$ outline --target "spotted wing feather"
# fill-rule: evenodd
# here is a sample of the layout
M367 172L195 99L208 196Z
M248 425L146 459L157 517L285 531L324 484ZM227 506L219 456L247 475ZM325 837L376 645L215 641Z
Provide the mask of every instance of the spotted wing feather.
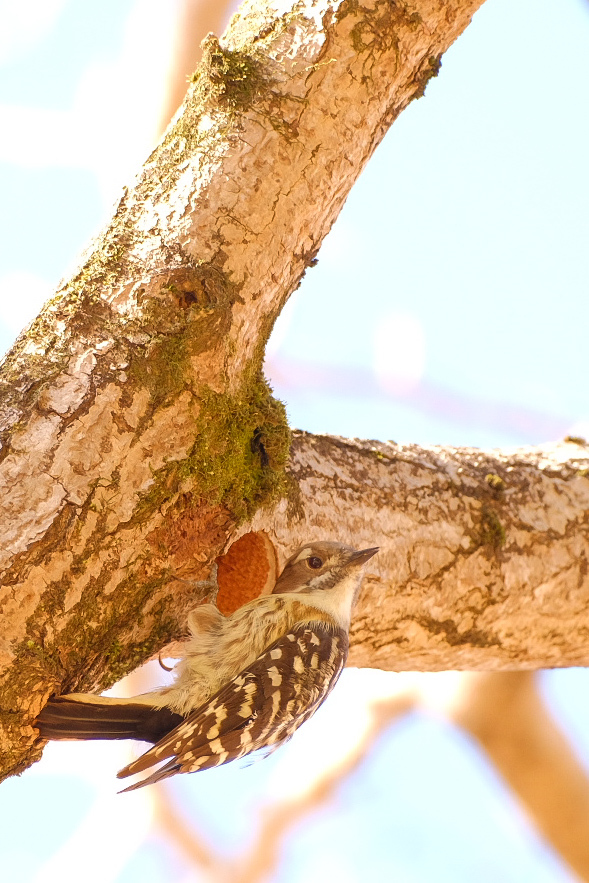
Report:
M132 790L161 780L178 772L194 772L229 762L259 749L274 748L288 740L297 728L315 712L334 686L344 666L348 650L348 637L345 631L319 621L297 625L267 648L256 660L201 707L193 712L153 747L117 774L121 778L144 771L163 760L169 761L145 779L124 790Z

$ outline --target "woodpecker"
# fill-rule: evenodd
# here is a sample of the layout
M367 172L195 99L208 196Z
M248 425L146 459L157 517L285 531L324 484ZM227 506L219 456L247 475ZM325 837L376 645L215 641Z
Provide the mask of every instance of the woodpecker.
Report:
M125 700L78 693L51 698L34 723L43 739L133 739L154 743L151 748L116 774L122 778L150 770L162 761L167 761L139 782L124 789L129 792L181 772L194 772L223 764L260 750L270 753L289 739L298 727L309 719L330 693L340 675L347 657L350 620L366 563L379 548L357 550L339 543L323 541L302 546L287 562L270 595L254 599L226 618L212 603L198 607L187 617L190 634L181 661L175 666L175 681L170 686Z

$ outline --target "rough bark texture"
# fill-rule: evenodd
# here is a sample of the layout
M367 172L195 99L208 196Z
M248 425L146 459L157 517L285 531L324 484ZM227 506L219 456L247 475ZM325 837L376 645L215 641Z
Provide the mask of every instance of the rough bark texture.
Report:
M407 6L386 1L310 0L293 5L246 3L222 43L209 39L184 107L132 186L123 194L112 221L5 360L0 379L0 554L2 635L0 645L0 768L16 772L35 756L33 730L24 726L52 691L106 686L179 633L186 608L207 591L199 583L239 522L286 492L283 472L288 450L288 432L282 408L271 399L260 373L264 344L277 314L315 256L354 181L392 121L437 71L440 55L464 28L482 0L418 0Z
M573 442L504 452L462 448L424 448L295 433L290 469L298 490L297 497L256 514L250 527L267 532L280 550L320 537L336 537L359 547L380 544L381 552L371 560L352 626L349 664L397 670L540 668L589 664L589 447Z

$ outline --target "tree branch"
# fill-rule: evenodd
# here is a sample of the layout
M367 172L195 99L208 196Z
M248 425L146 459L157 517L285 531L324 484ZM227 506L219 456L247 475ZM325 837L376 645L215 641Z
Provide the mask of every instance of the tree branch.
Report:
M456 723L472 733L511 788L527 808L542 834L557 852L583 880L589 880L589 845L586 838L589 821L589 779L585 770L545 706L532 673L512 672L500 674L484 674L472 676L465 681L462 700L452 714Z
M210 38L182 109L132 186L125 191L110 223L4 361L0 378L0 606L3 622L0 650L0 769L18 771L39 753L30 750L36 732L25 726L52 691L107 686L181 632L186 610L206 593L200 582L240 521L286 492L283 469L290 444L283 408L271 399L260 372L264 345L277 314L315 256L355 180L390 124L438 70L439 57L467 25L482 0L416 0L411 9L382 0L309 0L277 15L271 4L251 1L234 18L222 45Z
M360 546L380 544L381 552L371 561L352 627L350 664L396 670L413 670L538 668L589 664L589 448L574 442L504 452L434 447L428 448L294 433L290 468L299 496L257 513L248 528L267 531L280 550L326 535Z

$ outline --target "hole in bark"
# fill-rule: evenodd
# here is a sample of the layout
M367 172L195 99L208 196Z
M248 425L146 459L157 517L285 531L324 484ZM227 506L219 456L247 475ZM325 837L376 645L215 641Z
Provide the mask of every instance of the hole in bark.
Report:
M240 537L228 550L224 555L217 557L216 562L218 567L217 578L219 589L217 597L217 606L222 613L229 615L245 603L261 595L270 594L278 576L278 562L273 543L265 532L249 532Z

